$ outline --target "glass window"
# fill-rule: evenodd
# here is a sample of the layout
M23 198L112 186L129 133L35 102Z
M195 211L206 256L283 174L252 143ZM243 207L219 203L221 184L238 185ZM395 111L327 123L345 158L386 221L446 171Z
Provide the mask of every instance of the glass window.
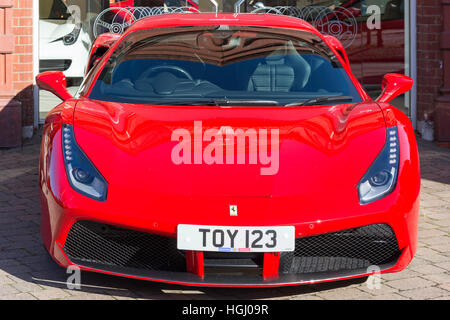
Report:
M84 76L90 48L94 39L92 31L92 26L95 19L100 12L109 6L109 0L39 0L39 68L40 72L49 71L62 71L66 75L69 93L75 94L81 81ZM60 100L47 91L40 90L39 95L39 107L40 117L44 118L48 111L60 103Z
M361 83L372 98L378 97L381 92L381 84L383 76L388 73L398 73L405 74L405 59L409 53L405 45L406 19L405 0L273 0L247 0L242 8L249 12L256 10L263 11L259 9L261 2L266 6L275 8L279 12L272 10L265 10L266 12L277 13L294 16L308 21L322 33L335 36L343 43L348 55L353 73ZM404 95L390 102L410 116L411 112L407 106L411 101L406 101Z
M184 28L167 28L156 30L160 34L149 37L148 32L135 32L128 36L112 55L93 88L89 97L98 100L147 104L187 104L208 101L217 102L230 100L232 105L284 105L308 100L319 97L348 97L345 102L360 102L361 98L347 74L338 60L324 43L317 37L306 32L285 29L232 26L223 26L197 27L187 32Z
M372 97L377 97L380 93L382 77L387 73L405 73L409 70L404 61L409 59L408 40L405 36L408 28L408 2L401 0L246 0L241 8L241 12L251 12L260 7L262 2L265 6L278 8L283 14L290 15L307 20L318 28L320 32L333 35L340 39L347 51L353 73ZM39 54L41 71L52 70L62 70L68 79L70 93L75 93L81 80L84 76L90 47L99 28L94 24L100 13L107 9L114 11L119 7L131 7L194 6L205 12L213 10L210 0L40 0L39 5ZM53 98L51 94L41 91L40 113L42 117L59 102L58 98ZM220 11L233 12L236 0L217 0ZM411 111L404 105L411 102L402 96L392 103L409 115ZM74 16L66 11L73 6L77 6L81 21L81 28L76 28ZM380 9L379 27L374 29L369 24L374 21L374 6ZM111 15L105 14L99 18L112 25ZM102 32L110 30L105 28Z

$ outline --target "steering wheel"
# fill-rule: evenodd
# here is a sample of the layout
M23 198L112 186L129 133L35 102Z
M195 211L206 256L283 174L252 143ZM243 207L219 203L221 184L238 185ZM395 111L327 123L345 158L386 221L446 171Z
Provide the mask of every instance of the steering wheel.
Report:
M147 78L153 73L162 70L168 70L169 72L174 71L186 78L192 81L194 81L194 79L191 74L179 66L168 65L166 66L156 66L149 69L145 71L140 75L139 79Z

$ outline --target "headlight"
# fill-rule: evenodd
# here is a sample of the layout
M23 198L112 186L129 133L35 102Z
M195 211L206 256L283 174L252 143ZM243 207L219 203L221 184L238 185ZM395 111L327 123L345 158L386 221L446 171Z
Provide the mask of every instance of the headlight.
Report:
M68 34L64 36L53 41L51 42L63 41L64 45L69 46L69 45L73 45L77 40L80 34L81 28L79 25L76 25L72 31Z
M72 32L66 35L62 38L64 45L72 45L76 42L78 38L80 33L81 27L77 26L76 25Z
M382 198L392 192L395 188L397 180L399 164L399 147L397 127L392 127L387 129L387 140L383 149L369 169L358 184L358 190L360 202L362 204L367 204Z
M76 142L74 134L73 126L67 124L63 124L62 135L63 156L65 165L66 173L70 184L74 190L86 196L99 201L105 201L107 194L107 182L81 149Z

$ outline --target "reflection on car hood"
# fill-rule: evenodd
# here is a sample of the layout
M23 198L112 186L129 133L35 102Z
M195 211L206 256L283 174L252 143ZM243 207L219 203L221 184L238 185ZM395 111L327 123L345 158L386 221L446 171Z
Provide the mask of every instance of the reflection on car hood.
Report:
M229 196L264 197L298 195L311 195L315 193L339 194L345 190L357 196L355 186L384 146L386 133L383 114L376 103L354 104L345 104L323 107L306 107L296 108L266 107L262 108L248 107L223 108L217 107L185 107L151 106L96 102L86 99L77 103L74 119L75 135L79 144L107 180L111 188L133 190L136 196L145 198L150 194L166 195L173 194L196 196ZM261 168L270 166L259 163L241 165L233 164L175 164L170 154L178 142L170 139L175 129L185 129L193 135L194 120L202 123L202 133L211 128L256 129L279 130L279 170L273 175L261 175ZM203 141L203 151L209 143ZM246 160L250 151L246 148ZM269 143L269 150L274 147Z

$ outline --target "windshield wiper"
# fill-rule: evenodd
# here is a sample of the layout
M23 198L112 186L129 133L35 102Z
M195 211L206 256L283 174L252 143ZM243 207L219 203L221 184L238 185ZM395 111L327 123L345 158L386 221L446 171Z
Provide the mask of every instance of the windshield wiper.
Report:
M271 100L244 100L222 99L206 99L202 100L184 100L170 101L155 103L153 104L162 105L176 105L197 106L235 106L278 106L278 102Z
M320 97L317 97L306 100L297 101L289 104L284 105L287 107L294 106L306 106L319 104L327 102L351 102L353 101L353 97L349 96L324 96Z
M188 100L164 101L156 103L152 103L150 104L159 105L181 105L194 106L201 105L210 106L214 106L216 105L216 101L213 99L206 99L202 100Z

